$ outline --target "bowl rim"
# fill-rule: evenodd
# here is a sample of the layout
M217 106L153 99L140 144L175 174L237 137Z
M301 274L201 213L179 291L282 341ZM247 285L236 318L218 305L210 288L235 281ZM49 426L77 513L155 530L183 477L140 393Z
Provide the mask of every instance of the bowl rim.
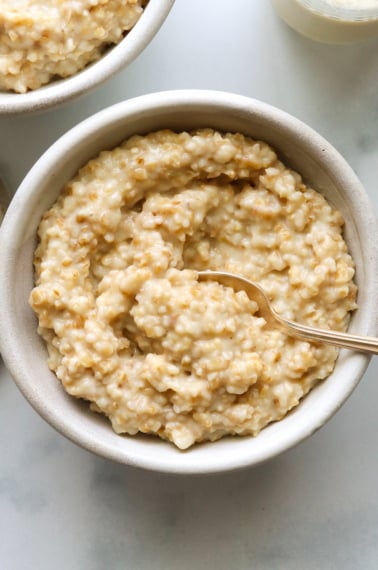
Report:
M127 66L146 48L163 24L174 4L175 0L150 0L141 16L134 26L118 44L112 47L97 61L93 62L77 73L71 76L53 81L37 89L23 93L19 93L0 91L0 115L18 114L43 111L74 99L90 91L103 83Z
M99 112L76 125L58 139L40 158L26 176L16 193L6 213L0 232L0 273L4 276L0 283L0 301L3 307L0 330L0 348L4 361L20 390L40 415L58 431L80 446L101 456L121 463L156 471L180 474L199 474L223 472L253 466L276 456L300 443L316 431L337 411L358 384L368 365L370 358L367 354L354 353L348 356L349 377L333 386L332 402L325 402L324 409L316 410L303 404L306 416L305 425L298 429L290 416L264 429L269 446L251 455L237 454L226 458L219 452L216 457L201 455L201 462L192 461L196 456L192 448L184 453L153 454L124 452L103 442L93 440L90 430L85 432L67 424L58 411L38 398L38 391L29 381L29 372L23 364L11 307L8 303L11 285L8 281L8 264L17 262L17 241L20 237L19 223L25 205L38 198L38 185L48 176L56 173L56 166L59 160L70 155L90 137L99 137L108 126L133 116L168 112L172 109L191 110L206 106L225 112L240 113L244 118L258 114L262 120L277 123L304 142L333 167L337 167L339 179L347 185L347 193L352 186L354 194L349 196L352 206L362 213L360 228L369 260L365 277L372 305L362 307L359 311L364 311L365 327L361 334L376 334L378 309L378 258L375 245L378 238L378 228L373 209L368 196L354 172L345 160L333 146L309 126L285 112L266 103L241 95L219 91L189 89L157 92L120 102ZM290 428L276 441L274 426L284 423ZM244 447L239 441L255 439L248 436L233 442L233 446ZM205 445L224 447L222 440ZM308 401L310 394L302 401Z

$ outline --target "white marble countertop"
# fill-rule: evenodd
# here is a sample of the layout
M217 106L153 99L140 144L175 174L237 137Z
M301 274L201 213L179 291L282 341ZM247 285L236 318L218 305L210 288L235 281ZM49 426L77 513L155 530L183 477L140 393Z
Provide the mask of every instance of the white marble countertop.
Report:
M0 570L94 570L113 569L168 570L237 569L376 570L378 562L378 454L375 432L378 428L378 359L374 360L356 391L338 414L317 434L293 450L264 465L243 472L203 477L175 477L127 468L96 457L70 443L40 419L17 390L2 363L0 373L0 452ZM96 91L64 107L37 116L0 118L0 171L12 192L44 149L71 126L92 113L117 101L148 92L176 88L213 88L241 93L281 107L313 126L339 149L361 178L378 212L378 38L353 46L327 46L308 41L290 30L277 18L268 0L177 0L167 22L144 53L125 71Z

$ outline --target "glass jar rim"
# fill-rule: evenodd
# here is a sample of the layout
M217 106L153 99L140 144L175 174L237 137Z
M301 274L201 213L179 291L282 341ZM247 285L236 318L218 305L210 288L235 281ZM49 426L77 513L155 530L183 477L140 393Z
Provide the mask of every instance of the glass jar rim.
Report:
M301 4L308 9L318 14L334 19L354 22L374 20L378 19L378 0L377 1L375 6L371 7L359 8L336 5L329 0L296 0Z

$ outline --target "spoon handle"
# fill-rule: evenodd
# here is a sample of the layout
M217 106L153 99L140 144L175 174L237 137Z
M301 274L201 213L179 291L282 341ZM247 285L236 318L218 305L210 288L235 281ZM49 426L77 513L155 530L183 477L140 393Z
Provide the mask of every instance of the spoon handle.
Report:
M331 331L309 327L283 318L278 316L279 321L285 328L289 334L309 340L323 342L336 345L342 347L366 352L370 352L374 354L378 354L378 338L368 337L335 331Z

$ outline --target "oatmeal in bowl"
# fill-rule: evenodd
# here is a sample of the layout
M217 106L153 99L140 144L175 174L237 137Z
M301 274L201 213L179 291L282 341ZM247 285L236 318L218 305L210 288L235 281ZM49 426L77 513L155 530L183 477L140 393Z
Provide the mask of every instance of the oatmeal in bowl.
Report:
M100 83L131 62L153 37L167 16L174 0L51 0L47 3L41 0L0 0L0 113L21 112L46 108L85 92Z
M294 445L315 431L337 410L359 381L370 357L296 339L267 327L255 303L244 294L213 282L198 282L198 270L215 269L236 272L260 283L282 315L323 328L375 333L377 303L375 286L377 261L365 237L377 231L365 193L347 164L327 142L300 122L275 109L244 97L212 92L183 91L146 96L114 106L79 125L47 151L18 192L3 225L2 244L10 270L0 291L8 333L1 338L2 352L15 380L36 409L60 431L86 448L122 462L165 471L184 472L212 472L256 464ZM15 250L25 269L24 280L17 274ZM23 214L16 208L18 199L24 203ZM21 307L11 319L16 301ZM11 286L17 276L19 285Z
M289 317L322 328L345 330L355 303L354 265L342 236L343 218L321 195L305 185L298 173L286 168L268 144L235 134L205 129L189 132L159 131L129 138L124 144L91 160L65 187L57 203L44 216L39 228L39 244L35 254L36 286L31 293L31 304L39 318L39 330L49 349L49 364L69 394L91 401L92 407L108 416L116 433L134 434L140 432L158 435L185 449L199 441L214 440L229 434L255 435L268 423L283 418L316 383L332 373L337 354L337 349L290 338L282 332L269 329L258 313L258 306L242 292L237 293L216 283L198 283L196 271L208 269L234 271L261 284L279 310Z

